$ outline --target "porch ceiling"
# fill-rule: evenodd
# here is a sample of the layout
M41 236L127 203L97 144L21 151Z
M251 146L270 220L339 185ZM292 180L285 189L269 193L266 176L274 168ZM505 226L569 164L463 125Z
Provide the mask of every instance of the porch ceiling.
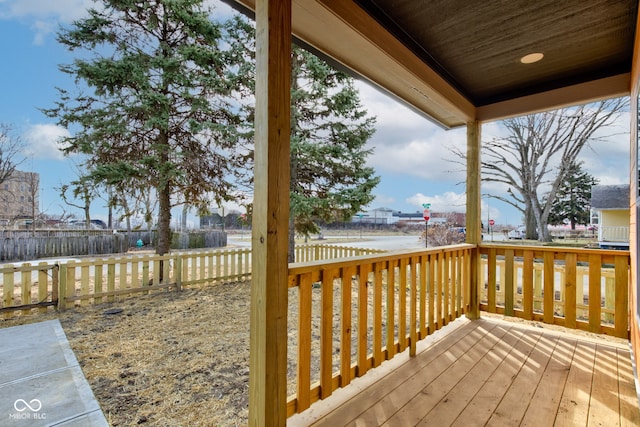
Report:
M395 96L445 127L461 126L470 120L486 121L605 98L629 94L638 2L630 0L543 0L532 2L528 0L293 0L293 33L300 40ZM542 61L525 65L519 61L525 54L544 53ZM224 0L229 3L254 9L255 0Z

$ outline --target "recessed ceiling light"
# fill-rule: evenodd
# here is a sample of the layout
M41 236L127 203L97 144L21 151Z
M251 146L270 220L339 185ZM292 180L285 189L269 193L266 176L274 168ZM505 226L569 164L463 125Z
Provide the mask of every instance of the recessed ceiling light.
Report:
M521 57L520 62L524 64L529 64L537 62L544 58L544 54L542 53L532 53Z

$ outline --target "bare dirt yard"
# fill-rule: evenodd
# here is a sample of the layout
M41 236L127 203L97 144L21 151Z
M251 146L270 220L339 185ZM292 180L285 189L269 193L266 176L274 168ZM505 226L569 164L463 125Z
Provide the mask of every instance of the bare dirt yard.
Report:
M249 348L249 320L250 282L238 282L194 289L156 293L112 303L72 309L58 313L52 310L44 314L34 314L0 319L0 328L58 318L107 419L112 426L149 425L160 426L229 426L246 425L248 416Z

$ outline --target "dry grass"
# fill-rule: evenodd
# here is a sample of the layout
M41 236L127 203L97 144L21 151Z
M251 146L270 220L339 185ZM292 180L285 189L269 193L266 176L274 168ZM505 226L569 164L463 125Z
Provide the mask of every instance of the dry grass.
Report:
M248 416L249 342L249 283L241 282L175 292L163 292L112 303L78 308L60 313L35 314L0 320L0 328L55 318L60 319L71 346L106 417L112 426L145 425L172 426L223 426L246 425ZM116 314L105 314L115 307L123 310Z

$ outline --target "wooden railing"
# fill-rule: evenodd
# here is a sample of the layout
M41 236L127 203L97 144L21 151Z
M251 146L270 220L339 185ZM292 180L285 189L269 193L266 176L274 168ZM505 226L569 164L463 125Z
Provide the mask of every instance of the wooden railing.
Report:
M289 356L290 372L296 373L289 381L288 415L303 411L316 401L328 397L339 387L345 387L353 379L409 348L409 354L415 355L416 342L468 311L469 293L470 255L475 245L457 245L448 247L402 253L363 256L349 259L289 265L289 325L290 331Z
M491 245L484 244L479 247L482 263L480 274L480 310L577 329L628 338L628 304L630 255L628 251L549 247Z
M386 252L385 250L353 247L330 244L317 244L301 244L295 246L295 261L296 263L352 257Z

